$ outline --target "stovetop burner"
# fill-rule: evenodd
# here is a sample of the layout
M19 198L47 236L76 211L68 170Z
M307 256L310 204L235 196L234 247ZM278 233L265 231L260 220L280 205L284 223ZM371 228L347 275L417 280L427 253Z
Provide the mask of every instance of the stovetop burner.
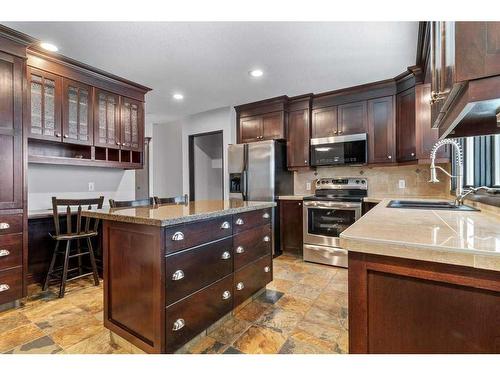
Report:
M317 180L315 185L316 189L315 195L313 196L304 197L304 200L309 201L327 201L350 202L361 202L363 198L367 196L367 180L363 178L322 178Z

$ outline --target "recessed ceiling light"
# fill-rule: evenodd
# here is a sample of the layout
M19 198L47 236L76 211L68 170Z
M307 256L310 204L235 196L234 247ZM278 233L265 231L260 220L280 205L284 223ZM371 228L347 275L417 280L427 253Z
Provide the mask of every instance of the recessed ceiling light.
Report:
M174 93L172 97L176 100L181 100L185 97L183 95L179 93Z
M55 52L59 51L58 50L57 46L54 45L54 44L46 42L41 42L40 45L40 47L48 51Z
M248 73L253 77L261 77L263 75L263 71L259 69L254 69L256 70L252 70Z

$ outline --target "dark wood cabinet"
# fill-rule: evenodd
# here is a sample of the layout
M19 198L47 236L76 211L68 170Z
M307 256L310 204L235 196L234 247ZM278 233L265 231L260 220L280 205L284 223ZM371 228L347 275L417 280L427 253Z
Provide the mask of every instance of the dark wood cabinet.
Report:
M121 97L121 124L120 128L121 140L121 148L126 150L143 151L144 135L143 103L126 97Z
M338 122L337 135L349 135L353 134L366 133L367 129L367 105L366 101L361 101L359 102L351 103L338 106Z
M349 271L348 275L349 293L348 299L349 309L349 354L403 354L500 353L499 339L500 335L500 325L498 319L500 312L500 284L498 272L467 267L392 257L360 253L349 251Z
M289 253L300 256L302 255L303 247L303 204L302 200L281 200L278 202L280 215L280 232L281 252L284 254Z
M395 148L396 144L395 113L394 109L395 105L393 96L388 96L368 101L368 139L369 163L387 163L396 162L396 155Z
M233 240L234 260L234 269L237 270L265 255L270 254L272 250L271 235L271 225L264 225L248 230L247 230L234 236Z
M29 97L28 105L30 116L30 120L28 124L28 137L36 139L61 141L62 130L61 121L61 98L62 78L52 73L29 67L28 72Z
M262 116L262 136L261 140L276 140L285 138L284 133L284 113L280 111L280 112L266 114Z
M304 110L293 111L289 112L288 117L287 146L287 164L288 168L309 167L310 130L309 119L309 109L302 109Z
M121 142L120 134L119 99L118 95L98 89L96 89L94 101L95 105L94 114L94 141L95 145L110 148L120 148Z
M416 160L416 129L415 106L415 88L411 88L396 95L396 121L397 127L396 131L397 135L397 160L402 162Z
M270 255L266 255L238 270L234 274L234 305L237 306L241 304L261 289L265 287L268 283L272 281L272 258Z
M259 141L262 134L262 122L260 116L251 117L245 118L240 119L240 123L239 127L240 131L240 143L247 143L252 142Z
M333 107L320 108L312 110L312 120L311 124L312 130L312 138L318 138L329 137L337 135L337 107L335 106Z
M63 142L93 146L93 131L92 88L87 85L67 79L63 79L63 101L62 124Z
M0 209L23 209L23 146L22 130L23 102L23 70L24 64L21 58L10 55L0 52Z

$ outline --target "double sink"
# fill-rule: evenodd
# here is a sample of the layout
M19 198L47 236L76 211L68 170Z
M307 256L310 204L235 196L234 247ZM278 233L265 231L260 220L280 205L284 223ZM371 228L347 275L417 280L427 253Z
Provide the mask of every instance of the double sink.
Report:
M391 208L419 209L438 210L468 211L479 211L478 209L465 205L458 205L453 202L447 201L422 201L400 200L391 200L386 207Z

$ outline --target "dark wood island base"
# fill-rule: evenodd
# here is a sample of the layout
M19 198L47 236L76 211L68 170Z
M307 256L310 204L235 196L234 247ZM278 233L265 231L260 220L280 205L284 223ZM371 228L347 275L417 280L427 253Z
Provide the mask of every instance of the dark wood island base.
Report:
M349 293L349 352L359 354L376 353L500 353L500 281L499 272L468 267L349 251Z
M272 281L272 207L165 226L158 226L103 219L104 281L104 326L147 353L172 353L230 312Z

